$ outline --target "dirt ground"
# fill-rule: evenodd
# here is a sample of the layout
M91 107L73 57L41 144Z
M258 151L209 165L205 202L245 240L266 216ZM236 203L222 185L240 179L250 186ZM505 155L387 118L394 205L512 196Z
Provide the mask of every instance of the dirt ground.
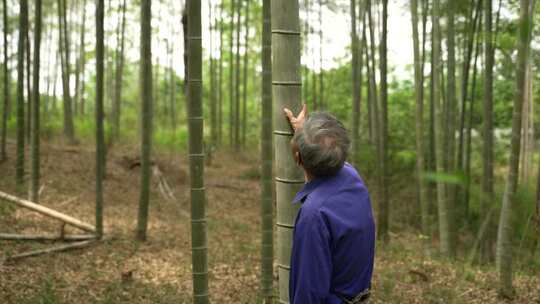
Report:
M175 199L167 199L159 189L157 181L153 179L147 243L134 242L139 190L139 169L136 165L137 147L113 147L108 154L104 215L107 240L84 249L29 258L15 262L0 264L0 303L191 303L191 265L189 207L189 183L187 173L187 159L185 154L155 153L154 160L173 192ZM206 167L210 284L211 302L216 303L259 303L258 295L260 238L259 191L256 155L239 154L222 152L214 156L213 164ZM392 234L392 244L377 249L373 303L500 303L506 301L496 296L497 276L493 269L471 268L422 255L421 242L413 232ZM42 177L41 204L90 223L94 223L94 169L95 155L92 146L65 147L61 145L44 143L42 147ZM43 233L58 234L60 224L43 216L18 208L10 208L6 202L0 202L0 233ZM537 273L515 275L517 296L513 303L540 303L540 279ZM15 194L14 145L10 143L9 150L11 158L0 165L0 191ZM56 245L49 243L0 241L0 258L26 251ZM74 228L68 228L68 232L78 233Z

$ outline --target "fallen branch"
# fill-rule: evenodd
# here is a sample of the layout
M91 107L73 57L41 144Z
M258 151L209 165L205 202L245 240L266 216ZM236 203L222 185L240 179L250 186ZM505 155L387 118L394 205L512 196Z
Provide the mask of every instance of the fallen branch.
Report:
M54 210L14 196L8 194L0 191L0 198L24 208L34 211L46 216L51 217L71 225L84 231L95 233L95 227L70 216L64 214Z
M93 240L88 240L74 243L70 244L57 246L44 249L36 250L23 253L7 257L4 262L11 262L25 258L30 257L36 256L49 253L53 253L66 251L71 250L84 248L96 243L97 239L91 239Z
M92 234L70 235L59 236L51 235L26 235L20 234L0 233L0 240L26 241L64 241L68 242L83 241L97 238Z

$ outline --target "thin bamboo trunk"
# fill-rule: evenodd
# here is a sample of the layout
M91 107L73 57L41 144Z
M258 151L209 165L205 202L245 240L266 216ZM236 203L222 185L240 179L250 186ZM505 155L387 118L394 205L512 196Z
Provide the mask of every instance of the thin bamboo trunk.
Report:
M289 303L289 294L288 296L290 260L294 222L297 212L298 205L291 204L294 196L304 182L302 172L297 166L290 151L290 141L294 133L287 119L283 114L283 108L289 108L296 114L301 108L301 75L300 70L301 38L298 0L273 0L271 5L272 43L272 76L274 104L274 141L277 214L278 255L279 303Z
M96 232L98 237L101 238L103 234L103 184L105 164L104 163L105 158L104 143L104 113L103 109L104 93L104 0L98 0L96 8L96 104L95 108L96 130L96 208L95 212Z
M459 140L457 152L457 162L456 167L459 172L465 172L464 162L465 156L465 135L467 107L467 102L469 98L469 81L471 62L473 56L474 44L479 22L479 18L481 11L482 0L477 0L475 5L471 7L471 11L468 23L471 30L467 33L467 37L463 44L466 44L465 57L463 62L462 71L461 94L461 109L459 123ZM456 187L455 190L456 203L460 205L455 207L457 210L461 210L461 219L462 217L465 223L468 219L468 207L465 203L464 198L464 188Z
M234 115L235 89L234 66L233 68L234 62L233 48L234 46L234 30L235 24L236 2L240 0L231 0L231 16L230 20L229 53L229 144L231 148L234 146Z
M218 95L217 118L217 132L218 136L217 142L219 147L222 143L223 135L223 99L224 94L223 89L223 84L224 80L223 73L224 46L224 39L223 35L224 31L223 27L224 21L223 10L224 12L224 6L222 2L219 5L220 10L219 19L219 39L220 43L218 68L219 72L218 81ZM215 23L217 24L218 20L218 15L215 13L216 17Z
M533 15L535 4L535 0L520 0L520 17L518 35L518 56L516 76L516 88L513 112L509 167L500 216L497 239L496 262L500 280L499 291L504 297L512 297L513 293L512 286L512 220L513 205L515 201L519 168L519 154L521 141L520 134L522 115L522 108L525 97L525 85L527 63L529 59L530 45L533 27Z
M116 58L115 86L114 94L113 111L113 137L117 140L120 138L121 126L122 94L123 86L124 53L125 45L125 35L126 13L126 0L123 0L121 7L121 19L119 29L120 27L120 35L118 35L118 41L119 48L117 49Z
M6 146L7 126L7 122L9 114L10 97L10 78L8 64L9 64L8 49L8 40L7 36L9 31L7 13L7 0L3 0L3 43L4 41L3 50L3 59L4 63L3 68L3 95L4 99L3 103L2 124L1 136L0 141L0 163L7 159Z
M24 179L25 157L25 120L24 81L24 69L25 41L26 33L28 30L28 0L21 0L19 3L20 8L19 21L19 36L17 56L18 60L17 68L18 72L17 85L17 148L16 171L16 182L18 195L24 193Z
M273 289L273 226L273 196L272 173L273 162L272 155L272 68L271 48L272 46L271 21L271 0L263 0L262 49L262 107L261 120L262 124L261 131L261 160L262 164L261 171L261 215L262 219L261 226L261 292L264 303L268 304L272 303Z
M466 177L466 181L464 197L464 205L467 215L468 213L470 197L471 175L472 144L472 129L474 109L474 103L476 99L477 71L477 66L480 49L481 42L480 37L477 37L475 49L474 61L473 66L473 73L469 106L468 117L466 127L467 130L466 135L465 158L464 163L464 173ZM478 23L479 32L481 32L482 26L482 22L480 17Z
M64 116L64 134L70 143L73 143L75 140L73 120L72 109L72 104L69 86L70 71L69 56L69 42L67 37L67 26L65 1L59 0L57 2L58 7L59 41L59 48L61 63L63 96Z
M240 151L240 92L240 64L241 66L240 57L240 37L242 24L241 23L241 17L242 5L243 1L238 1L236 7L237 12L236 17L236 50L235 54L236 56L234 69L235 69L234 105L234 148L236 152Z
M457 104L456 95L456 76L455 23L456 1L448 1L446 9L447 13L447 74L447 88L446 92L447 100L446 122L445 135L445 141L447 149L445 149L445 171L451 174L455 173L455 143L456 115ZM449 240L448 255L450 258L454 258L456 254L456 248L457 236L455 220L455 185L447 183L446 188L448 215Z
M30 200L36 203L40 202L39 201L40 165L40 53L41 39L42 17L42 0L35 0L35 26L34 33L33 84L32 106L31 107L32 112L31 127L31 157L31 167Z
M318 90L319 88L318 101L319 105L322 110L326 110L326 101L324 97L324 81L323 58L323 23L322 4L322 0L319 0L319 12L318 10L319 16L319 69L320 67L319 74L319 83Z
M203 135L202 74L202 50L201 27L201 0L188 0L188 45L189 49L188 68L188 117L189 139L189 152L191 200L192 262L193 284L193 303L198 304L209 303L208 278L208 259L206 209L206 200L204 184L204 164Z
M418 28L418 0L411 0L411 8L413 39L414 65L415 85L416 109L416 113L415 117L416 123L416 176L418 191L418 200L421 208L421 221L422 233L425 237L429 237L429 224L428 203L426 195L426 187L423 175L425 166L424 161L424 152L423 133L424 131L423 116L424 109L422 93L423 81L422 77L423 71L422 59L420 53L420 46Z
M356 10L356 4L357 0L351 0L350 3L351 28L352 66L351 68L352 72L352 87L353 91L352 106L352 124L351 128L352 132L352 159L354 164L358 164L359 150L359 128L360 118L361 96L360 70L359 59L358 57L361 56L358 45L357 25Z
M28 30L26 33L25 41L26 47L26 51L25 55L26 57L25 63L26 73L25 85L26 83L26 109L25 116L26 114L25 125L25 139L29 147L30 145L31 119L32 117L32 93L31 86L32 72L31 68L32 64L31 59L32 51L30 39L31 24L29 19Z
M382 29L380 47L380 83L381 109L380 113L381 129L381 163L380 163L383 182L382 184L381 195L379 199L380 205L378 216L378 224L377 235L378 239L387 242L389 239L389 225L390 217L389 194L388 153L388 95L387 72L387 38L388 0L382 0Z
M209 70L210 83L209 92L210 96L209 100L210 116L210 146L212 147L216 145L217 139L217 116L216 109L217 111L216 98L215 59L213 57L213 37L215 28L215 24L212 23L212 5L211 1L208 1L208 7L209 15L208 15L210 36L209 49L210 65Z
M152 14L151 9L151 0L141 0L141 35L140 39L141 47L141 63L140 68L141 82L141 120L142 124L141 145L141 180L137 229L137 239L145 242L147 233L148 214L150 195L150 191L151 171L150 173L152 142L153 116L152 67L152 59L151 36L152 32L151 23Z
M250 0L245 0L245 22L244 27L245 31L244 42L244 47L245 51L243 59L243 68L242 105L242 131L241 144L244 148L246 143L247 121L247 93L248 77L249 51L249 18Z
M79 114L84 117L85 113L85 95L84 97L85 89L85 65L86 61L85 44L86 22L86 0L83 0L83 21L81 29L80 44L80 66L79 71L80 77L79 79L77 95L78 99L76 102L79 103Z
M442 86L441 81L442 67L440 50L441 34L439 21L440 15L440 0L433 0L433 13L432 17L434 46L433 51L433 92L435 115L435 135L436 157L436 172L440 174L444 172L444 129L445 125L444 118L442 96L441 90ZM447 197L446 184L439 178L437 181L437 197L439 222L440 250L443 255L450 256L451 250L450 222Z

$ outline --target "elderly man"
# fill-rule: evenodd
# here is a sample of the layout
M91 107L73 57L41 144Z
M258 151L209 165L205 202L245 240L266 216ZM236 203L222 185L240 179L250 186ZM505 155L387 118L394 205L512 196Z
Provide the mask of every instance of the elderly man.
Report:
M301 207L296 219L293 240L289 292L291 304L334 304L367 303L370 293L371 281L373 269L375 238L375 228L369 194L367 189L357 171L346 162L349 146L349 138L343 124L334 117L325 113L311 113L308 118L305 104L302 110L296 118L289 109L283 109L295 132L292 142L292 150L297 164L305 171L306 183L296 196L293 203L302 203Z

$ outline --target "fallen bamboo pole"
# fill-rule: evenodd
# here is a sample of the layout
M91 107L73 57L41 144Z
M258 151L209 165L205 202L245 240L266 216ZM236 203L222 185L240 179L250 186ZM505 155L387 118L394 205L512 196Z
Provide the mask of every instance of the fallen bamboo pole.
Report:
M98 238L92 234L66 235L62 236L48 235L28 235L20 234L0 233L0 240L27 241L64 241L68 242L83 241Z
M64 214L49 208L43 206L14 196L0 191L0 199L2 199L15 204L19 206L39 213L46 216L51 217L71 225L84 231L95 233L95 227L70 216Z
M36 250L23 253L11 256L6 257L5 262L10 262L18 260L29 257L31 257L43 254L59 252L70 250L78 249L87 247L98 241L95 239L91 239L93 240L88 240L74 243L70 244L57 246L55 247L51 247L44 249Z

